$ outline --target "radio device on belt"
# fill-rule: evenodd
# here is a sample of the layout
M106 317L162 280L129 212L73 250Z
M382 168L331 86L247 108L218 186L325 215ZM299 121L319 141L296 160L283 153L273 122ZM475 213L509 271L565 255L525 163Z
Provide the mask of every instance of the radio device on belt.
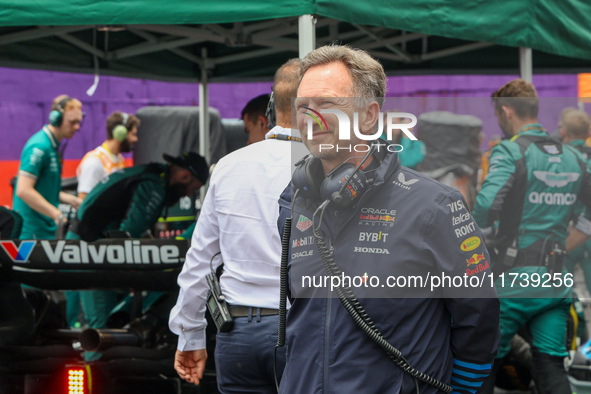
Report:
M208 292L206 299L206 304L209 311L219 332L229 332L233 326L233 319L230 313L229 308L224 295L222 294L220 285L216 274L213 269L212 261L215 256L221 253L217 252L210 260L210 267L211 273L206 275L206 279L210 290Z

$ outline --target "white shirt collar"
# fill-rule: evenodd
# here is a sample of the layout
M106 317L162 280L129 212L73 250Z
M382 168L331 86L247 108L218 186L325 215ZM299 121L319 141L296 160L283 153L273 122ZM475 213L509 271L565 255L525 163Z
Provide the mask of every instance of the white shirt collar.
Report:
M57 150L59 143L53 134L49 129L47 125L46 124L43 128L43 130L46 134L50 140L51 143L55 150L56 148Z

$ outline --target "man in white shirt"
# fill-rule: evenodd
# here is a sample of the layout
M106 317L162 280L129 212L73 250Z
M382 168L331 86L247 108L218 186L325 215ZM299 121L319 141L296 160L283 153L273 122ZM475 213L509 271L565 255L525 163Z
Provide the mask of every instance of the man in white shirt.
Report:
M135 116L120 111L116 111L109 116L107 120L107 138L100 146L86 154L77 168L78 187L77 189L78 195L82 200L101 179L115 171L125 168L124 157L120 154L132 151L134 146L138 140L138 128L140 124L140 120Z
M295 162L307 152L297 130L291 130L291 98L296 96L300 60L294 59L284 64L275 74L274 85L277 125L266 134L266 139L229 154L219 161L210 179L210 186L201 211L183 269L178 278L180 289L178 300L170 315L169 327L179 338L174 367L181 377L191 383L198 384L202 378L207 356L205 345L205 300L208 288L205 276L210 272L210 260L217 252L222 254L213 258L213 270L224 264L220 283L234 319L233 328L228 332L218 333L215 354L218 389L223 393L242 393L247 392L276 393L273 369L273 355L277 337L279 296L279 280L281 245L276 225L278 216L277 200L285 187L290 181ZM277 376L281 377L285 361L285 352L282 348L277 354Z
M247 145L265 140L265 136L272 126L269 126L269 121L266 115L266 112L270 98L269 94L263 94L250 100L243 109L241 113L241 117L244 123L245 131L248 135Z

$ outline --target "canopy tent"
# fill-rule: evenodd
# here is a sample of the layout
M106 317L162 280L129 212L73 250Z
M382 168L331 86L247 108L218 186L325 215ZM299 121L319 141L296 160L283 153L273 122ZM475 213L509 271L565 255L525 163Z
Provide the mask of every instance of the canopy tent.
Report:
M501 0L482 0L467 3L461 0L380 0L372 2L340 2L328 0L248 1L189 2L180 0L162 2L141 0L112 1L72 0L67 3L45 0L42 7L37 0L0 1L0 65L88 72L95 69L94 55L101 73L167 79L200 80L206 50L209 81L263 77L268 79L286 58L298 55L298 16L308 14L316 15L317 45L338 41L368 50L372 55L381 60L389 74L416 72L434 73L463 71L482 72L515 70L519 67L517 50L505 46L534 48L534 65L540 69L588 68L591 64L591 53L587 50L591 37L587 15L591 15L591 3L584 0L544 1L519 0L508 2Z
M201 133L200 149L207 158L208 140L207 81L212 80L242 79L257 77L269 78L285 59L307 53L313 46L337 41L367 50L382 62L389 73L420 70L431 73L444 69L495 69L502 72L517 68L517 50L505 46L536 49L536 64L545 67L588 67L591 63L591 54L585 49L591 34L586 28L591 5L583 0L565 0L560 2L524 0L480 0L469 3L459 0L377 0L373 2L338 2L329 0L245 1L222 0L209 2L127 0L123 2L87 0L72 0L67 3L45 0L42 5L36 0L21 0L17 3L0 0L0 66L13 66L125 75L144 77L200 81ZM529 73L531 51L521 49L522 76ZM309 15L317 15L313 24Z

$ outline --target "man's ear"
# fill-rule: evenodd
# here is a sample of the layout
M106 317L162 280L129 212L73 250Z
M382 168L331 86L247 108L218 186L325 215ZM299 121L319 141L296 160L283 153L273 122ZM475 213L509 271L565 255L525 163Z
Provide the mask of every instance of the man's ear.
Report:
M560 127L562 128L559 128L559 132L563 140L564 140L566 136L566 132L565 132L564 128Z
M262 123L263 128L266 128L268 124L268 119L267 117L263 115L259 115L258 118L258 122L261 123Z
M376 133L375 126L379 120L379 117L383 115L380 112L379 104L375 101L373 101L364 110L359 116L359 129L361 133L367 135Z
M514 109L508 106L501 106L501 109L502 113L506 119L510 119L513 117L514 113Z
M183 182L188 183L191 181L192 175L189 170L184 169L183 173L181 178Z

